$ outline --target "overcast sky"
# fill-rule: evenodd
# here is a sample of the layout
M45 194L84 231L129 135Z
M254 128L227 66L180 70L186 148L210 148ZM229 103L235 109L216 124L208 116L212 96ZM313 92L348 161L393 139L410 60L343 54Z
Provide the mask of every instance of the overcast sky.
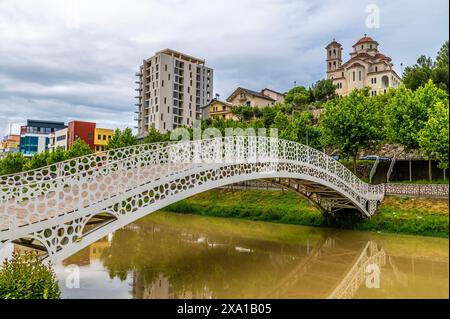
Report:
M303 0L153 0L0 0L0 135L7 133L10 123L25 123L26 119L58 120L66 122L74 119L97 122L102 127L134 127L135 73L144 59L165 48L171 48L206 60L207 65L215 69L214 91L225 98L238 86L256 90L268 87L283 92L291 88L294 82L307 86L324 77L326 71L324 47L334 38L343 44L345 60L354 43L366 33L380 43L380 50L392 58L399 74L401 61L406 65L414 64L419 55L424 54L434 57L444 41L448 39L448 0L387 0L383 1L339 0ZM366 24L367 16L373 13L370 4L376 4L380 11L379 28Z

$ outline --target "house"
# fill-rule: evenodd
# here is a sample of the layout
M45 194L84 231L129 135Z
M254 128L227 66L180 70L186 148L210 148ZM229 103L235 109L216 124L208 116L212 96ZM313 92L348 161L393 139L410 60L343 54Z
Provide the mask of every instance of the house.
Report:
M280 101L280 99L277 92L267 89L265 89L259 92L239 87L225 100L235 106L244 105L249 106L264 107L272 105Z
M203 119L212 118L216 119L221 118L225 120L231 119L236 120L237 120L237 118L232 112L234 105L228 102L219 100L220 99L214 98L211 102L206 105L202 107L202 117Z

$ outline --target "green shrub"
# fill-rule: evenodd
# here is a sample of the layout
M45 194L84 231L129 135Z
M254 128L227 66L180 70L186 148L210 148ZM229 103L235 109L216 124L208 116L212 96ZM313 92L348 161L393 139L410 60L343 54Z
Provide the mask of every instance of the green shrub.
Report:
M4 262L0 272L0 299L60 299L60 290L53 270L50 265L44 265L40 260L36 253L28 252L24 253L14 253L13 258Z

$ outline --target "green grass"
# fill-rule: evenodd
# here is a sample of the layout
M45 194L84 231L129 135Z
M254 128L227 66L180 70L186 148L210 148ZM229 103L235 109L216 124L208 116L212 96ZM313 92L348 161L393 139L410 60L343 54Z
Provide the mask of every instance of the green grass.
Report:
M212 190L168 206L165 211L195 215L240 218L258 221L267 221L279 223L326 227L330 226L326 219L313 205L293 192L264 190ZM378 213L371 218L351 223L340 223L334 227L353 229L441 237L448 237L449 220L448 207L448 200L404 197L388 196L381 206Z
M386 231L398 233L405 233L419 235L442 237L448 237L449 229L449 207L448 200L441 199L389 196L386 197L377 214L370 219L364 220L356 225L355 229L364 230Z

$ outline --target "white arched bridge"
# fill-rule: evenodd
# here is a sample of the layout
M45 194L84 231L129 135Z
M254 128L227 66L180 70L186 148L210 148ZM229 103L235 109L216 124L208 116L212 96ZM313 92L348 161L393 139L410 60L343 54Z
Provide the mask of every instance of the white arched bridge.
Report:
M365 217L373 215L384 196L384 185L370 185L361 181L345 167L322 152L298 143L274 138L247 136L228 137L184 142L145 144L77 158L32 171L0 177L0 249L8 242L43 250L51 260L63 259L110 233L142 217L180 200L211 189L249 180L265 179L292 190L305 197L325 214L334 215L357 213Z

